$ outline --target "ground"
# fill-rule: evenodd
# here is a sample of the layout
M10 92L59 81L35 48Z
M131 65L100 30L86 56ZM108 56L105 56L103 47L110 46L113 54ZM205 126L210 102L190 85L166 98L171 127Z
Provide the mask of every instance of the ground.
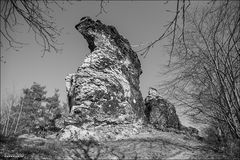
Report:
M10 155L19 155L23 157L22 159L93 159L229 159L222 153L218 153L212 148L201 141L196 137L180 133L170 132L166 132L158 131L153 129L149 129L142 132L136 135L123 139L115 141L109 141L101 143L94 141L61 142L57 140L53 137L46 138L42 138L31 136L27 136L19 140L15 140L11 144L7 143L2 143L5 145L1 145L0 153L2 157L6 157Z

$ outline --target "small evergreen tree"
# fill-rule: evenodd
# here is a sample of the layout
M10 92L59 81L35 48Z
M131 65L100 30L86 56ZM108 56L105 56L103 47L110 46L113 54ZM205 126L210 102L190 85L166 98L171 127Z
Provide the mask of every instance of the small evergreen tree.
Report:
M21 120L19 124L19 131L22 133L32 133L34 130L35 126L37 122L37 119L41 116L42 112L42 101L43 103L46 99L46 94L47 92L45 90L46 87L34 82L32 86L29 88L23 89L23 97L21 97L21 102L23 106L22 111Z
M31 133L36 134L42 136L46 135L49 131L55 131L56 129L55 124L55 120L61 117L61 112L59 96L59 90L55 88L55 92L53 96L49 97L46 96L47 92L46 87L34 82L32 86L29 88L23 89L23 95L20 100L20 103L23 105L18 105L12 108L12 112L17 113L18 113L19 117L20 117L17 125L17 130L16 132L20 134L27 133ZM23 106L21 108L19 106Z

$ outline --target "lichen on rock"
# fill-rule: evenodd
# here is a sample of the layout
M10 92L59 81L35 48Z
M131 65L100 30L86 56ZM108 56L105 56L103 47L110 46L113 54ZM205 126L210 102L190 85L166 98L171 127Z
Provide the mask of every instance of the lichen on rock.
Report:
M140 62L136 53L131 49L129 41L119 34L115 27L106 25L102 23L99 20L95 21L88 17L83 17L75 27L83 36L87 40L91 53L86 56L83 63L74 74L71 74L66 78L69 103L72 116L79 116L82 122L89 121L95 122L97 121L102 123L106 121L120 123L126 123L133 122L140 119L144 119L144 105L142 95L139 88L139 78L142 72ZM124 120L120 119L125 116Z

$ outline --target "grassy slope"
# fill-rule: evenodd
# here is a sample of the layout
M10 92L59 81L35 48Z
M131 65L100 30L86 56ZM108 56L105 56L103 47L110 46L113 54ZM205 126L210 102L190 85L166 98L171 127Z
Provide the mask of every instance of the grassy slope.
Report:
M105 142L100 144L96 142L92 141L64 142L60 142L55 139L43 139L35 137L26 139L21 141L12 140L12 142L8 141L2 142L1 149L1 154L3 157L5 153L14 154L19 153L24 155L24 159L107 159L105 158L112 159L209 159L207 158L215 159L219 159L225 157L219 153L215 153L212 148L211 148L202 142L193 137L182 134L178 134L173 132L165 132L157 131L152 129L122 140Z

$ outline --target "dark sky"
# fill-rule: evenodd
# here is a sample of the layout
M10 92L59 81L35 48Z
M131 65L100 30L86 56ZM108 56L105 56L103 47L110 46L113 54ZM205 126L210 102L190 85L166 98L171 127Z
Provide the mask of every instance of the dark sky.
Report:
M21 89L29 87L35 82L39 83L42 85L46 86L49 96L53 94L55 88L60 89L60 97L61 101L66 101L65 84L64 78L67 74L75 72L80 65L81 65L86 54L90 52L87 43L80 33L77 32L74 27L79 21L82 16L89 16L95 19L99 19L104 23L110 25L114 25L123 36L128 39L130 43L134 46L141 44L145 44L158 38L164 31L164 27L163 26L173 18L174 14L166 11L167 10L174 10L176 7L176 1L171 1L166 4L162 1L110 1L105 7L106 12L96 17L100 9L99 2L88 1L86 2L83 1L79 2L72 1L73 5L65 4L66 11L61 11L60 9L54 8L55 12L54 13L57 25L64 28L59 42L65 43L60 47L63 49L61 53L48 53L42 58L41 47L36 44L32 33L26 33L26 28L19 27L18 30L24 32L17 34L16 39L30 43L17 52L11 49L2 48L1 53L7 62L6 64L1 64L1 100L5 98L7 94L16 93L14 94L20 95ZM163 72L164 66L168 64L169 57L166 49L162 47L166 43L167 39L157 44L150 51L146 59L139 55L142 66L143 73L140 80L140 87L144 98L146 96L149 87L156 87L164 80L159 72ZM138 47L133 47L134 51L138 49Z

